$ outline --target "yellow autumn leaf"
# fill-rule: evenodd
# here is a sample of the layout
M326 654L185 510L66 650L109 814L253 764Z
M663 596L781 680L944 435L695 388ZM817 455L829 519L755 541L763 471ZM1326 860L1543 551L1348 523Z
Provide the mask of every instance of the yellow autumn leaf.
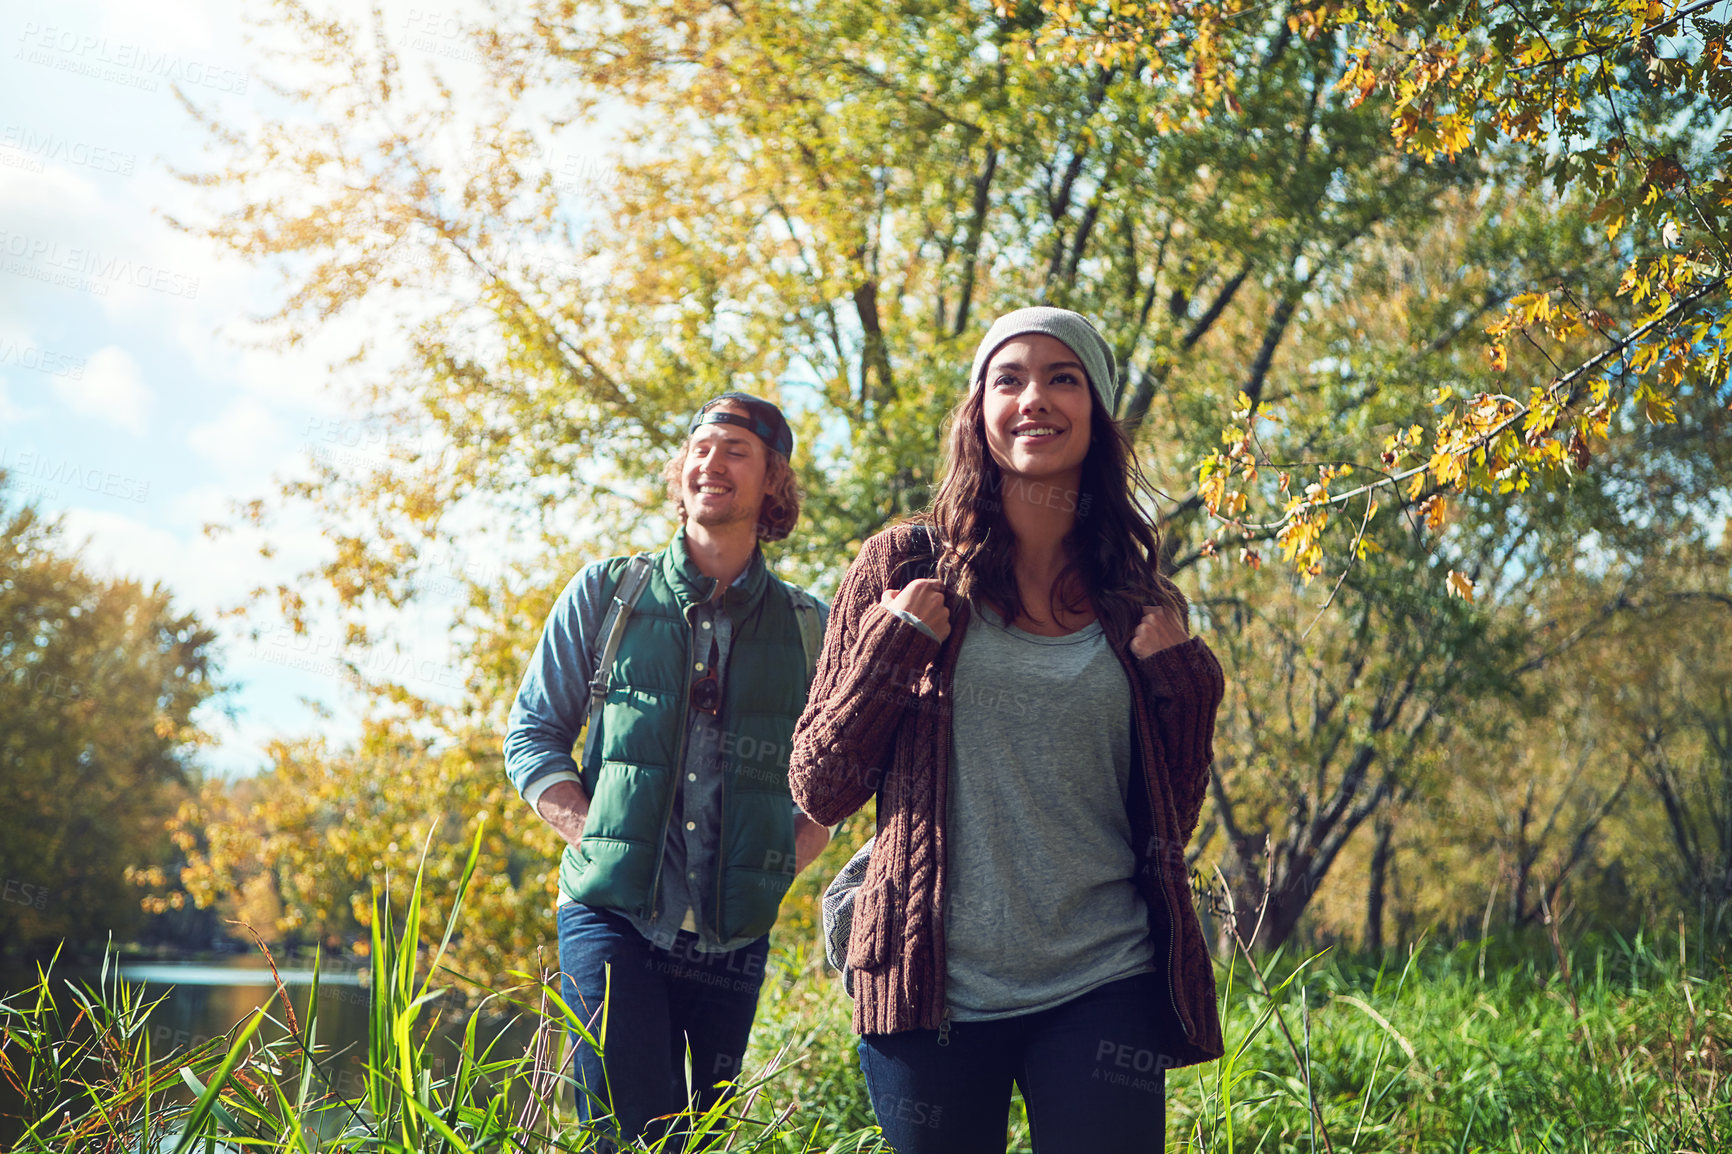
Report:
M1450 113L1439 122L1439 140L1443 151L1448 158L1452 159L1468 147L1472 139L1472 125L1468 118L1458 113Z
M1199 494L1211 514L1218 513L1225 491L1228 476L1220 471L1205 474L1199 485Z

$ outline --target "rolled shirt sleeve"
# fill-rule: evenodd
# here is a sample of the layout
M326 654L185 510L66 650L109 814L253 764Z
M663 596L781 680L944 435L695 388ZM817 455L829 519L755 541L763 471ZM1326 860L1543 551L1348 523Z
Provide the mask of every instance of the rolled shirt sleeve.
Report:
M595 669L600 630L611 597L611 583L605 562L588 565L570 580L555 601L527 667L510 711L504 743L505 774L531 807L548 787L560 781L582 781L573 750L587 718L589 683Z

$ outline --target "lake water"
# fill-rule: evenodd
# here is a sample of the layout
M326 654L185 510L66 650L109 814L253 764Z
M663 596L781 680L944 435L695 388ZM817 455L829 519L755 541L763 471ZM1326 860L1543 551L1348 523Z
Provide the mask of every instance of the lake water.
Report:
M244 1021L275 993L275 980L269 968L250 956L208 963L122 963L121 974L126 981L142 983L149 999L167 994L166 1000L151 1014L149 1032L154 1053L193 1047L220 1036ZM326 971L319 973L317 1042L333 1047L332 1064L334 1072L358 1071L356 1059L364 1049L368 1029L369 995L360 972ZM310 1000L312 969L278 968L298 1021L303 1021ZM288 1020L279 999L270 1010L271 1016L284 1023Z
M149 1017L147 1031L155 1058L228 1034L275 993L275 981L269 968L254 955L206 962L122 962L120 973L129 982L143 984L146 999L167 996ZM370 992L364 984L368 976L359 972L325 969L319 975L316 1040L327 1052L320 1060L330 1085L343 1097L359 1094L367 1040ZM456 1040L467 1020L467 1011L454 1004L446 1009L429 1050L434 1078L455 1067ZM502 1035L493 1057L506 1058L523 1052L533 1031L527 1022L484 1018L477 1035L480 1043ZM278 971L298 1018L304 1026L313 973L311 969L280 967ZM56 998L64 1007L72 1004L64 981L96 985L99 971L92 967L60 966L54 972ZM0 993L9 998L35 985L35 970L0 968ZM0 1079L0 1115L16 1113L9 1087ZM0 1149L8 1149L18 1130L0 1119ZM279 1022L287 1021L279 999L269 1011ZM283 1036L267 1023L261 1034Z

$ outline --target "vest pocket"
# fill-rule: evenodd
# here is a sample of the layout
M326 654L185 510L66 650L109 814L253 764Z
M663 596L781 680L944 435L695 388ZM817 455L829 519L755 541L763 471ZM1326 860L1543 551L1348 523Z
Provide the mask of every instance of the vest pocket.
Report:
M650 888L658 855L651 855L644 844L594 836L585 833L579 852L566 858L570 868L568 888L572 896L588 904L640 914Z
M582 838L576 850L567 852L562 870L562 885L571 896L590 904L643 916L662 853L668 773L663 767L609 760L600 765Z
M666 767L609 760L603 762L598 773L579 851L581 857L589 858L586 848L592 838L631 841L659 845L664 833L669 775Z
M737 778L728 783L721 821L720 861L719 932L724 939L765 934L775 922L782 899L793 880L795 871L795 849L792 804L784 792L781 796L741 789Z
M777 871L767 871L738 867L728 867L723 874L722 920L718 935L724 939L740 937L757 937L769 932L777 917L780 902L791 882L790 875Z

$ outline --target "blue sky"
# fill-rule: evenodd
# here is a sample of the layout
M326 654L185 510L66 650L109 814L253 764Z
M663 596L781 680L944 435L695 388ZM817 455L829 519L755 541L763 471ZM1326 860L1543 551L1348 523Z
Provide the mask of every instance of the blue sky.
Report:
M173 228L164 217L189 196L169 170L210 168L203 135L175 98L173 85L228 120L270 113L258 46L247 41L236 6L204 0L44 4L0 0L0 466L12 474L12 493L59 517L93 569L169 586L179 604L211 620L246 601L249 590L292 578L322 556L323 540L307 516L292 510L270 533L274 557L259 556L260 535L246 528L207 536L206 523L233 523L232 502L268 495L317 453L358 460L383 449L345 402L344 385L325 366L344 350L342 331L321 345L286 354L246 346L247 318L271 308L274 279ZM355 732L352 702L331 661L334 630L294 638L266 613L221 621L228 713L212 710L202 718L219 741L200 755L207 767L227 774L263 766L262 744L273 736ZM451 681L441 640L411 654L434 685ZM404 5L391 19L403 29L456 18Z

